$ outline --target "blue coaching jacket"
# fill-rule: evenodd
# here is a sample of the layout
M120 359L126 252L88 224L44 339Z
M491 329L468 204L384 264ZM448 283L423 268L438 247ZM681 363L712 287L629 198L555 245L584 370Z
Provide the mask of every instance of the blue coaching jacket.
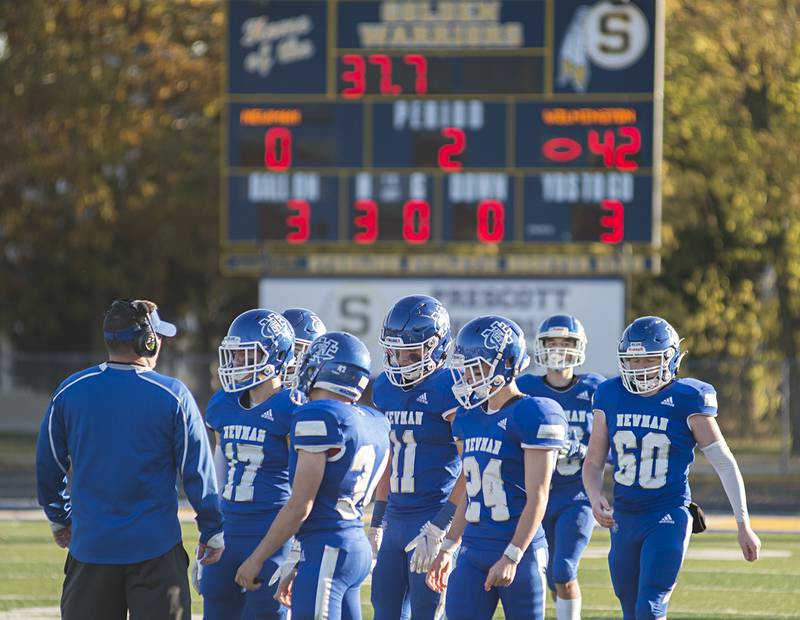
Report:
M108 362L79 372L65 380L56 391L47 409L38 438L36 460L38 500L51 523L72 524L70 552L78 561L90 563L128 564L155 558L167 552L182 539L178 516L177 478L181 476L188 499L196 511L201 543L222 531L222 516L210 448L201 415L188 388L180 381L140 366ZM71 489L67 491L67 472L71 470Z

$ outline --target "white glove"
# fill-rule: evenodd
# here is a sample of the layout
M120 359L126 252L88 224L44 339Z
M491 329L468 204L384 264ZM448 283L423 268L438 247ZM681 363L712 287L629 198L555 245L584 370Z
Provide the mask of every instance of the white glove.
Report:
M301 558L301 546L299 541L294 540L286 557L272 575L268 583L271 586L287 578L294 576L295 568Z
M191 567L191 583L194 589L198 594L202 595L200 588L200 582L202 574L202 566L197 558L199 547L197 547L193 556Z
M429 521L422 526L419 533L405 548L406 552L414 550L410 562L410 568L412 572L421 573L426 574L431 564L438 554L445 536L445 531L434 525Z
M383 536L383 528L370 526L368 529L367 538L371 548L373 561L376 561L379 549L381 545Z

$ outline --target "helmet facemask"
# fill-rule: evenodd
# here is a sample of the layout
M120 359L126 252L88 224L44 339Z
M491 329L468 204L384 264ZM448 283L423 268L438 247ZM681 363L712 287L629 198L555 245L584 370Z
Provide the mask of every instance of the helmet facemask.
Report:
M292 361L286 365L281 377L284 388L292 388L296 381L297 372L308 349L312 341L298 339L296 338L294 342L294 357Z
M405 344L401 338L388 336L380 338L380 344L383 350L383 367L391 384L400 387L407 388L417 384L430 375L438 368L439 364L434 360L433 356L440 339L438 335L434 335L420 343Z
M659 351L648 351L644 350L638 351L632 351L630 346L627 352L618 352L618 366L624 387L630 392L636 394L643 394L653 392L670 383L674 378L673 365L677 371L677 363L673 362L677 351L672 347ZM660 357L660 362L655 365L644 367L631 367L631 361L635 359L649 358Z
M581 365L585 362L586 350L586 341L578 338L570 337L539 336L536 339L534 350L534 360L536 364L547 369L555 370L559 370L576 367ZM570 340L574 344L571 346L553 346L551 341L557 339L562 340Z
M275 377L277 373L275 366L270 364L269 355L262 343L256 341L252 342L243 342L237 337L226 336L219 347L219 366L218 373L224 392L233 393L246 390Z
M450 369L454 383L452 390L455 397L462 406L467 409L472 409L486 402L506 385L506 381L502 375L495 375L495 369L500 360L496 359L491 362L481 357L465 360L464 355L454 355L450 365Z

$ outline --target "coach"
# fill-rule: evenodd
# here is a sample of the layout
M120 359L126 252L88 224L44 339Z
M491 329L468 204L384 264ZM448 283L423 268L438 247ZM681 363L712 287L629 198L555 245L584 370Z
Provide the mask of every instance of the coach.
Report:
M187 574L188 559L182 544L178 516L177 476L181 476L186 494L197 513L201 564L216 563L223 551L222 519L211 453L200 414L191 393L181 381L154 372L163 336L175 336L175 326L160 319L154 302L115 300L106 312L103 327L109 361L74 374L58 386L42 422L37 447L37 497L47 516L57 545L69 548L61 602L62 619L71 620L94 618L125 620L129 609L131 620L190 619L191 605ZM69 471L72 485L67 489Z

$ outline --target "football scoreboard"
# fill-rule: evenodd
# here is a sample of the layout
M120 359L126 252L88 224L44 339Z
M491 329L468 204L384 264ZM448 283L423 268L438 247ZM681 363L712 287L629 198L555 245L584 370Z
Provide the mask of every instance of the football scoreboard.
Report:
M657 269L659 241L663 10L662 0L498 0L494 1L340 0L233 0L228 2L222 157L221 260L224 273L263 275L505 275L630 273Z

